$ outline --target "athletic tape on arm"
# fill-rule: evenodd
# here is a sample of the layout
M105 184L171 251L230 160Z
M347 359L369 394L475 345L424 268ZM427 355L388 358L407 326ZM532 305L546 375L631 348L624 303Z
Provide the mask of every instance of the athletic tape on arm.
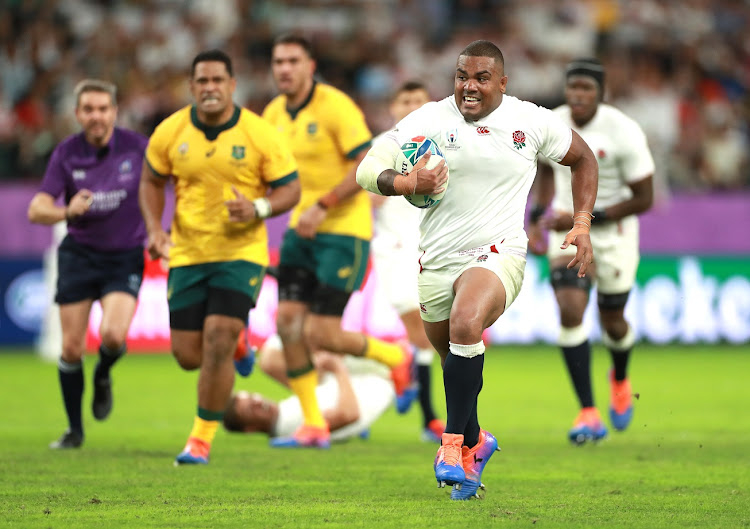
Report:
M375 143L358 167L356 175L357 183L366 190L377 194L382 195L378 187L377 180L380 174L387 169L393 169L394 161L398 153L398 145L392 141L385 138Z

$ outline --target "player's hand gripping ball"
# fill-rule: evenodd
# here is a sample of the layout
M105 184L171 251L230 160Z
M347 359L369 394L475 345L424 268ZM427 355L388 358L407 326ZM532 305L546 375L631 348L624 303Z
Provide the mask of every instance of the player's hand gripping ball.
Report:
M394 169L402 174L410 173L422 156L429 151L432 154L427 162L426 168L431 169L437 166L442 159L444 159L442 152L434 141L423 136L417 136L402 145L396 160ZM420 194L406 195L404 197L409 203L418 208L431 208L437 205L442 199L447 189L448 182L447 180L443 186L443 191L439 193L431 195Z

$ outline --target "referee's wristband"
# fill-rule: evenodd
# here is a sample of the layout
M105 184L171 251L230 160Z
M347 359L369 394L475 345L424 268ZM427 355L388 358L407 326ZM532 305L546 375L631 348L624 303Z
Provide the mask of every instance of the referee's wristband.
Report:
M272 208L270 202L267 198L264 197L253 200L252 203L255 209L256 217L262 219L268 218L272 213Z
M592 224L600 224L608 220L607 217L606 213L604 209L599 209L601 210L593 210L592 215L593 216L592 220Z

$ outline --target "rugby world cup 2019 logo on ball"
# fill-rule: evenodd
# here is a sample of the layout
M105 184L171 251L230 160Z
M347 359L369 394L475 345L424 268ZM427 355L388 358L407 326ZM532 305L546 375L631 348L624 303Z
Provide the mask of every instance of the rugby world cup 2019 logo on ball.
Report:
M403 174L411 172L422 156L429 152L431 156L426 166L429 170L438 165L444 157L442 152L436 142L424 136L417 136L412 138L407 142L401 145L394 169ZM419 194L411 195L405 195L405 199L411 204L419 208L430 208L436 206L442 199L447 188L447 181L441 193L430 195Z

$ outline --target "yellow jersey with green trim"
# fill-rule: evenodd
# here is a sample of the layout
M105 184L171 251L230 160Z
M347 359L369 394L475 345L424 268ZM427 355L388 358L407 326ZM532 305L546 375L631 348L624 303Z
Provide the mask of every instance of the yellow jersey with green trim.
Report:
M366 124L363 113L347 95L330 85L315 83L308 98L300 108L291 111L287 109L287 99L285 95L276 96L266 107L263 115L286 139L298 163L302 198L290 216L289 227L294 228L301 214L338 185L353 166L353 158L363 150L369 148L372 136ZM317 232L352 236L368 240L372 237L372 218L370 200L366 192L361 191L329 209Z
M157 175L174 180L176 202L171 231L170 267L222 261L245 260L267 266L269 262L267 233L264 221L259 218L249 222L230 222L225 201L236 198L232 186L250 200L266 196L267 189L287 184L297 178L297 165L286 143L272 126L255 113L235 106L234 114L227 124L216 127L209 127L199 121L195 105L190 105L174 113L159 124L150 138L145 156L146 162Z

